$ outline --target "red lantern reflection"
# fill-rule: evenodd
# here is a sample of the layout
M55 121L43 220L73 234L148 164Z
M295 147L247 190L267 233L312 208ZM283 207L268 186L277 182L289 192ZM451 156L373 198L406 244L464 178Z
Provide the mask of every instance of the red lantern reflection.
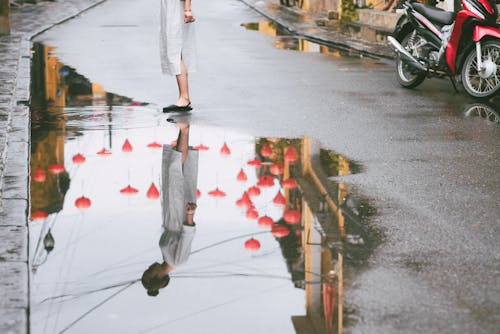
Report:
M91 200L90 199L83 196L81 196L75 201L75 205L78 209L83 210L90 208L91 204Z
M216 189L209 192L208 195L212 197L218 198L222 198L226 196L226 193L222 191L217 187Z
M74 155L72 158L73 163L78 165L79 164L83 164L86 160L85 156L81 155L83 154L77 153L79 154Z
M148 190L146 194L146 196L148 199L155 200L159 198L160 194L157 188L154 183L152 183Z
M274 224L274 222L272 218L266 215L261 217L258 220L258 225L265 228L271 228Z
M44 170L40 167L36 169L33 174L33 180L36 182L44 182L46 179L46 174Z
M260 249L261 245L259 241L253 238L247 240L244 245L247 250L252 252L256 251Z
M276 237L279 238L285 237L289 235L290 231L289 229L284 226L277 224L276 224L272 227L271 232L271 234Z
M97 152L97 155L102 156L108 156L112 154L113 153L105 148L102 148L101 150Z
M275 163L277 164L272 164L270 167L270 172L275 175L279 175L283 174L284 170L284 168L283 164L279 164Z
M274 186L274 179L273 177L268 175L264 175L264 176L259 177L257 184L258 187L267 188Z
M36 221L38 221L46 219L48 216L49 215L45 212L40 210L38 211L33 212L31 216L31 220Z
M248 209L252 207L253 206L250 198L247 192L244 192L241 198L236 201L236 205L239 207L245 207Z
M295 224L299 222L300 220L300 212L297 210L285 210L283 217L286 223L291 224Z
M255 159L248 161L247 164L254 167L259 167L263 164L262 163L259 159L255 158Z
M262 145L260 152L263 157L270 157L272 153L272 149L270 145L266 143Z
M286 199L279 190L277 194L274 198L273 200L273 204L274 203L277 205L286 205Z
M224 144L220 150L221 157L222 156L229 156L230 154L231 153L229 148L225 142Z
M237 181L242 182L246 182L247 180L248 179L246 174L243 169L241 169L237 176Z
M246 217L251 220L253 220L257 219L259 215L257 211L253 208L249 208L246 213Z
M283 180L281 184L282 184L283 188L288 189L293 189L297 188L298 185L296 180L292 178L288 178L288 179Z
M127 196L132 195L134 195L138 193L139 191L138 189L134 188L129 185L128 186L120 190L120 193Z
M154 149L160 149L162 148L162 144L159 143L155 141L150 143L146 146L149 148Z
M133 151L133 148L131 144L127 138L122 146L122 151L126 153L129 153Z
M293 164L293 163L297 161L298 157L298 153L295 147L293 146L289 146L285 151L284 155L285 161L286 161Z
M65 171L65 169L63 165L59 164L54 164L50 166L49 165L48 169L51 174L55 174L56 175L61 173Z
M251 187L250 187L247 192L249 196L253 197L258 196L262 193L261 192L259 188L255 186Z
M195 146L195 148L196 150L201 151L208 151L209 149L209 147L202 144L201 144L197 146Z

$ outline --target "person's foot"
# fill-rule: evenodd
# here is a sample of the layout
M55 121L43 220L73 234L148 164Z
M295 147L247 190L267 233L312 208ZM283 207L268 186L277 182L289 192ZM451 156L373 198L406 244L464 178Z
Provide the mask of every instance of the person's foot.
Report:
M179 97L175 104L163 108L163 112L165 113L174 112L188 112L192 110L191 101L190 103L189 99L183 97Z
M192 215L194 214L197 207L197 204L193 203L192 204L191 202L186 205L186 214L188 215Z

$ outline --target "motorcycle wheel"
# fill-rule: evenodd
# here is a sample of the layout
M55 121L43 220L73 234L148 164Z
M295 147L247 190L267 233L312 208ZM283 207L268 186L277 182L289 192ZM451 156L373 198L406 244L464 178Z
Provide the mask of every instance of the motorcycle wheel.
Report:
M468 94L476 98L482 98L486 99L498 94L500 87L500 40L490 40L481 44L482 60L486 70L481 73L477 70L477 61L476 50L474 47L467 57L464 63L461 74L463 87Z
M426 73L415 69L415 68L410 66L400 58L399 54L396 59L396 68L398 81L400 85L406 88L412 88L416 87L422 83L426 77ZM412 31L403 37L400 44L414 56L417 55L418 57L420 50L418 49L414 49L413 45L418 45L422 39L419 35L416 35L412 43L410 43L413 32Z

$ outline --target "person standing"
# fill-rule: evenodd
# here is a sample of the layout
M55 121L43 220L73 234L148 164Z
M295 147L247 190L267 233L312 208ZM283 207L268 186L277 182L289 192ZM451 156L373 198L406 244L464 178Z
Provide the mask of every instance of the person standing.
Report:
M195 18L192 11L191 0L161 0L160 35L160 52L162 73L169 75L176 76L179 93L178 101L171 105L163 108L163 112L188 112L192 110L192 105L190 100L188 82L188 73L194 73L197 67L196 58L195 24L194 26Z

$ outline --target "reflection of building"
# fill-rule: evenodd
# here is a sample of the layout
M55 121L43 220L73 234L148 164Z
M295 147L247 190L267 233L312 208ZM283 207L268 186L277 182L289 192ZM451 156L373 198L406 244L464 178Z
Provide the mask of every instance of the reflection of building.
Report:
M303 288L306 292L306 315L291 317L297 333L341 333L343 329L343 293L344 283L343 270L345 265L354 265L369 255L367 247L371 247L370 237L362 228L359 212L345 203L349 195L345 184L339 184L328 180L330 176L345 175L357 171L359 167L342 156L321 148L307 137L300 139L284 139L262 138L257 140L256 151L259 159L268 164L259 171L259 177L268 174L274 164L283 164L283 173L277 176L281 183L290 178L298 180L299 188L285 189L286 209L299 210L301 219L296 223L285 222L285 217L277 223L288 228L290 233L287 237L277 238L293 282L297 288ZM296 162L287 161L284 151L292 145L300 153Z
M131 103L131 99L105 92L101 86L91 82L71 68L62 64L53 53L54 48L36 42L33 47L34 55L32 63L32 81L31 85L32 95L31 112L32 116L31 151L30 168L32 177L30 186L31 198L31 212L42 211L48 214L59 212L62 208L65 194L69 186L69 176L67 172L51 173L48 167L56 165L64 166L64 149L66 133L66 116L64 112L64 107L102 104L110 106L117 104L126 105ZM44 173L45 177L44 181L35 181L33 177L35 172Z

